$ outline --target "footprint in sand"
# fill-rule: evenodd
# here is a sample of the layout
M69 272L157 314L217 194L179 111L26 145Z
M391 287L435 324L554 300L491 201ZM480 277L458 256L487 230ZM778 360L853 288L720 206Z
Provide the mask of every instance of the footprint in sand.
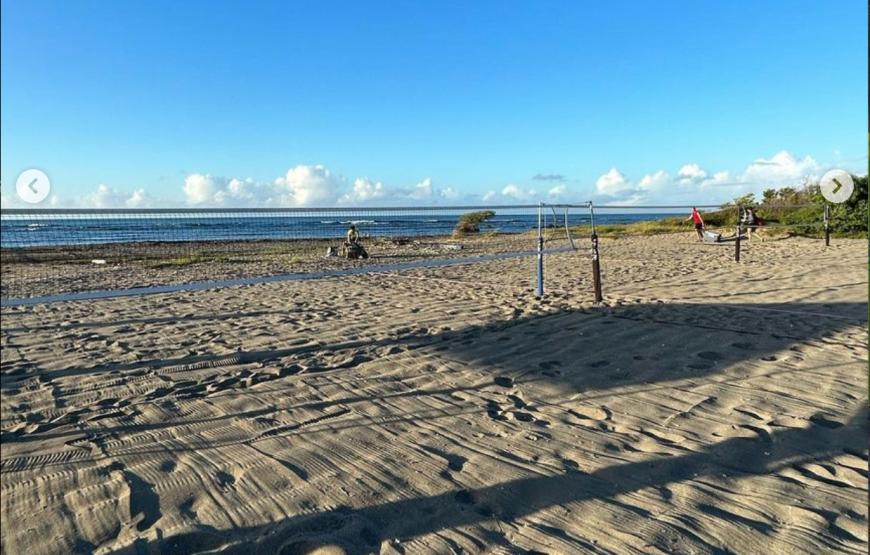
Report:
M853 488L857 486L838 476L835 468L830 465L826 465L811 463L803 465L799 464L792 465L791 469L797 471L803 478L792 477L812 487L814 481L820 482L840 488Z
M504 411L500 405L496 401L492 400L488 400L485 408L489 417L494 420L499 421L503 421L508 419L504 415Z
M518 409L522 409L528 407L527 403L520 397L516 395L508 395L507 398L513 403L514 407Z
M464 466L468 462L467 458L447 452L431 446L421 445L420 447L424 450L446 461L449 470L458 472L463 470Z
M182 502L179 506L179 513L185 518L192 520L196 520L198 516L194 506L196 501L194 498L190 498Z
M458 503L464 505L469 505L474 502L473 497L470 491L466 490L459 490L454 496L454 500Z
M759 440L765 443L772 443L772 438L768 430L758 426L746 425L735 425L720 431L713 432L712 436L728 439L734 439Z
M661 442L672 444L678 444L683 442L686 438L680 435L649 429L642 429L641 433Z
M222 488L226 489L235 485L236 479L233 475L223 471L218 471L215 476L219 486Z
M833 416L822 413L816 413L809 418L810 422L819 426L830 429L834 429L844 426L843 422Z
M582 405L578 405L565 411L561 411L557 414L552 414L556 421L569 426L578 426L586 428L602 426L605 421L610 420L611 416L610 411L603 407L599 407Z
M513 387L515 381L511 378L506 376L498 376L494 379L494 383L498 386L508 388Z

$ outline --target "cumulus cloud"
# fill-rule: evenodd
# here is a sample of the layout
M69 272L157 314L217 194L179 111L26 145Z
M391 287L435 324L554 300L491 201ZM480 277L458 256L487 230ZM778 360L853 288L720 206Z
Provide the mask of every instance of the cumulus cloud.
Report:
M95 191L88 194L84 197L84 206L101 209L104 208L140 208L145 206L149 197L143 188L129 193L104 184L100 184ZM52 199L56 202L61 202L56 197Z
M710 178L703 181L701 184L702 187L734 185L735 183L729 171L722 171L714 173Z
M353 188L351 192L344 195L339 199L339 204L363 204L385 198L389 194L386 188L381 182L374 182L367 178L359 178L354 181Z
M597 179L596 184L596 195L601 201L615 205L628 206L642 204L654 196L667 191L672 182L670 175L664 169L651 174L644 175L638 183L631 180L617 168L612 169Z
M410 194L411 198L423 200L432 198L434 191L434 189L431 178L427 178L414 186Z
M532 189L527 191L514 184L507 184L502 191L502 196L518 200L527 200L536 196L536 191Z
M105 209L128 208L143 208L161 206L167 203L148 194L146 190L141 188L130 192L104 184L100 184L90 192L74 197L62 197L54 193L40 204L30 204L23 201L15 194L0 196L0 205L4 208L84 208Z
M807 156L801 159L797 158L787 151L781 151L769 159L759 158L751 163L741 177L742 181L749 183L768 184L772 183L793 184L799 182L808 177L816 177L820 169L819 165L813 157Z
M322 165L298 165L289 168L284 175L270 181L225 177L197 173L184 176L181 192L184 205L194 207L309 207L341 205L354 206L414 205L475 202L499 204L531 203L543 198L562 201L572 195L560 174L537 174L531 179L546 183L547 188L540 192L515 183L480 194L463 194L452 187L439 188L429 176L413 184L394 186L364 177L351 180L333 173ZM638 180L631 179L614 166L594 182L594 189L583 194L588 199L588 194L597 201L623 205L655 203L665 199L669 202L722 202L748 192L759 192L763 188L798 184L808 178L815 179L830 166L819 164L812 156L798 157L785 150L767 158L759 158L748 164L743 171L713 171L697 163L684 164L674 175L662 170L644 175ZM176 202L150 196L145 188L130 191L100 183L95 189L74 197L52 197L43 204L60 207L124 208L180 205ZM2 207L27 206L11 191L3 190Z
M279 203L283 206L298 207L323 206L334 202L342 185L342 180L333 174L322 165L299 165L288 170L286 175L275 180L274 184L277 190Z
M359 205L374 204L378 205L391 204L436 204L444 200L456 200L462 196L452 188L440 189L434 185L432 179L428 177L410 187L389 187L381 183L365 178L355 180L351 191L341 196L338 201L340 204Z
M623 193L634 188L633 184L631 184L624 174L615 168L611 168L607 173L599 177L596 183L596 190L599 195L604 195L611 196Z
M551 188L548 192L548 197L555 199L564 198L567 194L567 187L564 183Z
M648 174L643 177L638 184L638 188L643 191L650 192L659 191L665 188L670 182L670 176L665 170L660 170L653 174Z
M450 187L447 187L440 192L441 197L448 200L455 200L461 198L462 194Z
M215 178L209 175L193 174L185 177L183 191L187 203L193 205L198 205L208 203L213 201L214 197L220 186L215 182Z
M702 182L707 178L708 174L699 164L687 164L680 169L678 173L679 182L684 185L696 184Z
M198 174L191 174L184 179L183 191L186 204L190 206L196 206L207 207L211 206L244 207L267 206L272 204L276 191L270 186L257 182L251 178L241 179L220 177Z

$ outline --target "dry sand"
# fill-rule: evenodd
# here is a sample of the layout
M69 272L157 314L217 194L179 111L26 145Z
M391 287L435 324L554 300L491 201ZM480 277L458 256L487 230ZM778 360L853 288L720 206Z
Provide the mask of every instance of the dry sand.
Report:
M867 374L867 241L837 241L827 250L819 240L791 239L749 245L739 266L732 261L732 248L699 245L682 236L602 240L606 306L593 308L587 252L547 257L548 299L539 303L529 294L535 277L533 258L392 273L2 310L2 550L3 554L310 553L782 554L866 553L868 547Z

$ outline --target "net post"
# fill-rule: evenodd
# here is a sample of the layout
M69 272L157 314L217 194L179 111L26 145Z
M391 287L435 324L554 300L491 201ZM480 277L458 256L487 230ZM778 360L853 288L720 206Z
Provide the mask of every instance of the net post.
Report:
M742 229L741 211L739 206L737 206L737 234L735 242L735 262L740 262Z
M599 249L598 238L595 227L594 218L594 210L593 203L589 202L590 217L592 230L591 235L591 250L593 277L594 301L596 305L602 303L603 298L600 271Z
M830 235L829 212L829 206L826 202L824 205L824 224L825 244L826 248L830 246Z
M544 244L542 223L543 211L543 204L539 202L538 211L538 227L537 250L537 299L542 299L544 294L543 256L544 258L543 250Z

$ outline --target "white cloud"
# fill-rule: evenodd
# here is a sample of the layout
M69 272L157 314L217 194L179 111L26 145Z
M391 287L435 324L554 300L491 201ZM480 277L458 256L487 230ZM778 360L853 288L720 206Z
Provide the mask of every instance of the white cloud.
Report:
M228 207L303 207L344 205L351 206L415 205L453 203L531 203L540 198L564 201L567 197L582 196L579 200L595 199L599 202L628 205L657 203L662 201L682 203L718 203L749 192L759 193L764 188L799 184L807 178L815 179L831 166L818 163L812 156L796 157L785 150L769 158L757 158L742 171L712 171L697 163L684 164L674 175L662 170L644 175L638 180L631 180L615 166L596 180L592 191L571 191L566 184L556 181L557 174L535 176L535 181L553 181L552 186L539 193L515 183L481 194L464 194L451 187L439 188L429 176L412 185L392 187L374 179L362 178L351 180L333 173L322 165L296 165L276 179L263 181L215 176L207 174L192 174L185 177L181 190L184 205L195 207L223 206ZM95 189L76 196L53 196L42 204L59 207L128 208L179 205L170 201L152 197L142 188L128 191L100 183ZM2 207L28 206L19 200L13 192L2 196Z
M452 200L459 199L462 195L457 191L450 187L447 187L440 192L441 197L445 199Z
M627 179L625 175L615 168L611 168L607 173L599 177L596 183L596 190L599 195L605 195L612 196L630 190L634 187Z
M351 192L342 196L338 202L341 204L362 204L385 198L389 194L385 186L379 182L374 182L367 178L359 178L354 181L353 188Z
M801 182L807 177L812 178L817 177L820 167L816 160L811 156L807 156L802 159L797 158L787 151L781 151L769 159L760 158L751 163L741 177L741 181L760 184L779 184L786 185Z
M213 177L208 175L192 174L185 178L183 190L187 204L196 205L208 203L212 202L216 193L220 189Z
M366 178L355 180L351 191L341 196L338 201L341 204L359 205L372 204L382 205L387 204L429 204L436 203L442 200L455 200L462 196L456 191L449 187L442 190L436 187L431 178L427 178L410 187L402 188L388 187L379 182L375 182Z
M548 197L555 199L565 197L567 194L567 187L564 183L553 187L548 191Z
M427 178L415 185L410 194L410 197L416 199L421 200L430 199L433 195L433 187L431 178Z
M239 207L265 206L271 204L275 192L270 186L257 182L251 178L243 179L219 177L209 175L193 174L185 177L183 190L186 204L193 206L216 206Z
M684 185L696 184L702 182L707 178L708 174L699 164L687 164L680 169L678 173L679 182Z
M601 176L596 183L596 194L601 200L610 204L624 206L638 205L642 204L652 196L665 192L672 183L670 176L666 171L660 170L655 173L643 176L640 181L636 183L626 177L622 172L615 168L611 168L609 172Z
M534 202L538 194L535 189L526 190L515 184L512 183L507 185L499 192L490 190L485 193L479 200L485 203L502 204L514 204L520 202Z
M502 191L502 195L506 197L512 198L516 200L526 200L535 197L537 193L533 190L526 191L514 184L507 184Z
M138 208L143 207L148 196L143 188L130 193L103 184L99 184L97 189L84 197L84 205L88 207L99 208Z
M736 185L736 184L732 178L730 172L726 171L721 171L713 174L710 178L705 180L701 183L701 187L717 186Z
M653 174L648 174L643 177L639 183L639 189L645 191L652 192L661 190L670 183L670 176L665 170L660 170Z
M277 202L282 206L295 207L323 206L335 202L342 185L342 180L334 175L322 165L299 165L288 170L285 176L277 178L274 183L278 194Z

